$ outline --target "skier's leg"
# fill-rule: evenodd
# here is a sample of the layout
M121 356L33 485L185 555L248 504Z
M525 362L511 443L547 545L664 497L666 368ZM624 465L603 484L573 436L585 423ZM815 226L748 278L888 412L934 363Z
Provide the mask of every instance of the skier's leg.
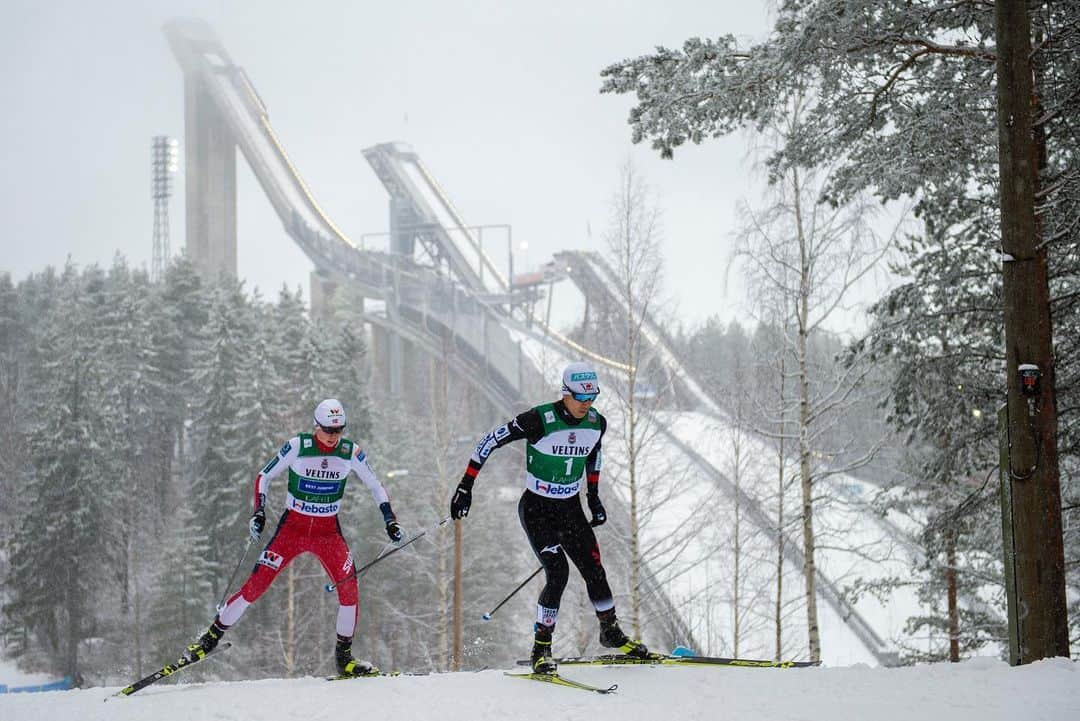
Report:
M559 542L559 530L546 505L551 502L526 490L519 501L519 519L534 552L544 568L546 583L538 598L532 655L533 671L537 673L550 673L556 671L556 665L552 660L552 640L562 594L568 582L569 566Z
M337 635L351 637L355 630L358 602L358 583L355 576L350 578L354 568L354 562L347 544L338 529L337 532L320 537L310 550L316 555L330 579L336 586L339 602L337 629Z
M569 566L560 542L560 532L547 505L562 501L551 501L526 490L519 501L519 519L534 552L544 569L546 582L538 597L538 623L554 626L561 598L567 584L569 575Z
M359 676L377 674L378 670L371 662L356 660L351 651L358 614L358 580L354 577L349 577L354 568L354 562L346 542L340 531L340 526L335 522L334 532L320 536L310 550L318 557L328 575L335 584L338 592L339 605L336 626L335 660L339 674Z
M602 562L594 530L588 523L580 504L572 504L564 520L563 547L580 572L586 584L588 594L600 623L600 644L605 647L616 649L623 653L644 658L649 656L648 648L639 641L628 637L619 626L615 611L615 604Z
M288 515L287 511L283 515L273 536L262 552L250 576L240 590L232 595L220 609L210 626L197 642L188 646L186 652L189 658L196 660L203 657L215 648L226 630L236 623L247 609L270 585L276 576L292 559L299 551L298 543L285 522Z
M614 608L613 595L607 580L595 534L584 514L580 504L567 502L567 511L562 520L563 528L562 547L579 571L585 583L589 598L598 614Z
M219 613L219 619L225 628L229 628L237 622L249 605L255 602L270 586L276 577L302 550L300 534L292 532L293 524L288 523L289 514L287 510L282 516L273 536L261 553L250 575L239 591L231 596Z

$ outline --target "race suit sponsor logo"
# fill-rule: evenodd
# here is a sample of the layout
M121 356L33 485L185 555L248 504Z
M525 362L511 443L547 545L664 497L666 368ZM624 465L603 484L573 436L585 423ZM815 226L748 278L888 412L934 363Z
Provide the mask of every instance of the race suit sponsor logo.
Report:
M310 468L303 470L303 475L310 479L316 479L335 480L340 479L343 475L341 471L333 470L326 470Z
M278 457L274 457L264 466L261 473L266 474L270 472L277 464L279 459Z
M580 481L570 484L564 485L552 483L548 483L538 480L535 483L535 490L542 495L551 496L571 496L578 493L580 488Z
M555 416L553 411L549 410L545 412L545 420L549 423L555 423Z
M298 484L298 491L315 495L324 495L338 493L341 486L340 482L312 480L314 479L300 478Z
M291 451L291 442L287 441L281 448L279 451L279 456L284 457Z
M558 553L561 547L561 544L557 544L550 546L546 546L540 550L540 554L547 553Z
M507 424L505 424L495 429L494 433L494 437L496 441L501 441L510 435L510 430Z
M321 467L322 469L326 469L330 466L329 465L328 459L324 458L321 463Z
M364 461L366 457L364 453L361 449L357 448L357 452L355 457L358 462L362 462Z
M347 574L352 570L354 564L353 559L350 552L347 557L342 567L343 572Z
M275 570L279 570L284 560L282 556L267 549L262 551L262 553L257 563Z
M558 608L548 608L538 604L537 609L537 621L542 624L548 626L553 626L556 622L558 614Z
M332 503L312 503L293 498L291 501L291 508L296 511L307 515L333 515L337 513L340 507L340 503L336 502Z
M477 446L475 450L476 456L482 460L486 460L489 456L492 450L496 447L497 443L495 436L496 431L486 435Z
M584 447L569 445L553 445L551 448L551 454L561 456L587 456L590 450L590 447Z
M302 444L304 448L310 448L312 445L312 439L308 438L304 438Z
M571 431L568 436L568 443L572 445L576 444L576 433L572 431Z

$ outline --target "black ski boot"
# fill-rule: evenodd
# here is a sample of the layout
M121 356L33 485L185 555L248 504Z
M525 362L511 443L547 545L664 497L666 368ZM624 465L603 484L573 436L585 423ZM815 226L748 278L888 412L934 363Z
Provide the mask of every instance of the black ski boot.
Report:
M533 673L542 674L554 674L557 670L557 666L552 657L552 641L554 626L549 626L536 622L534 626L534 644L531 655L531 664Z
M379 675L379 669L369 662L354 659L351 652L352 638L338 635L335 651L335 659L338 672L340 676L354 676L358 677Z
M638 640L628 637L619 626L613 609L597 614L600 621L600 630L599 641L601 645L607 648L617 649L621 653L632 657L646 659L651 657L647 647Z
M185 654L191 662L195 662L200 660L216 648L227 627L221 624L219 619L216 617L206 632L201 636L197 642L188 646Z

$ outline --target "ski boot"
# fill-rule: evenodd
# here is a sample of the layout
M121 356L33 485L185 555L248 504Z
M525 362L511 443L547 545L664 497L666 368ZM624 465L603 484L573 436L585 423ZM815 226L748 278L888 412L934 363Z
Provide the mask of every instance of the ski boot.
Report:
M552 639L554 627L545 625L538 622L534 626L534 644L531 655L531 665L533 673L540 674L554 674L557 670L557 666L552 657Z
M219 619L216 617L206 632L201 636L197 642L188 646L185 653L186 657L193 663L200 660L216 648L220 640L226 629L226 627L221 624Z
M552 657L550 640L546 643L535 640L531 655L531 664L533 673L540 674L554 674L557 670L557 665Z
M347 677L379 676L380 670L369 662L354 659L351 652L352 639L338 635L335 651L335 661L339 676Z
M634 658L647 659L652 657L646 646L641 641L628 637L619 626L613 610L598 614L600 621L600 630L599 641L601 645L607 648L617 649L621 653Z

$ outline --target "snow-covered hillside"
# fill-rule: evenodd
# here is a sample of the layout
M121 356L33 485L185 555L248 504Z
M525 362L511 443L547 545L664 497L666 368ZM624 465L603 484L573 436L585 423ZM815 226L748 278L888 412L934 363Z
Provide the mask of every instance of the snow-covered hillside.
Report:
M1013 669L998 660L982 658L955 665L940 665L895 669L872 668L756 669L666 667L566 668L565 673L596 684L620 684L617 693L608 696L508 678L500 670L354 680L330 683L316 678L225 683L157 685L129 698L106 699L117 688L97 688L53 693L0 695L0 719L7 721L253 721L342 721L349 719L393 721L510 721L611 719L638 721L678 718L682 721L1032 721L1067 721L1080 718L1080 670L1071 660L1055 659Z

